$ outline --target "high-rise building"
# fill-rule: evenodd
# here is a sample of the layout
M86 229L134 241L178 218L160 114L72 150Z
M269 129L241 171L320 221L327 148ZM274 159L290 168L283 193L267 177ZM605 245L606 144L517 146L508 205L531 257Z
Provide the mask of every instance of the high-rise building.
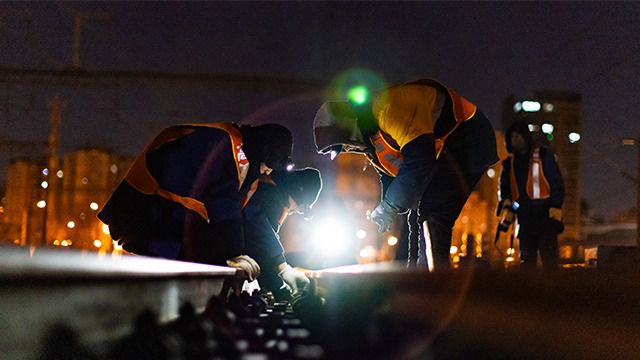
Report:
M62 186L60 193L61 204L55 218L58 226L54 226L57 232L50 238L60 241L66 240L72 243L74 247L84 249L101 248L106 247L110 249L111 243L110 237L103 230L102 225L96 217L97 213L107 200L130 166L130 161L105 149L89 147L77 150L64 156L61 176Z
M105 149L88 147L76 150L64 156L60 168L48 169L44 162L22 159L13 160L9 167L4 199L5 238L14 244L36 246L57 246L91 250L106 251L111 250L112 243L107 231L96 217L97 213L107 200L132 163L131 159L113 153Z
M42 162L32 160L24 158L17 158L10 162L5 188L4 206L4 239L18 245L27 245L27 238L39 238L41 235L43 209L37 205L43 206L45 204L40 202L44 200L39 180L41 176Z
M581 94L570 92L538 91L529 99L516 99L512 96L506 99L504 108L503 125L505 129L515 121L522 120L527 121L530 125L530 129L538 143L549 146L555 152L564 179L565 193L563 208L563 216L566 230L560 235L560 258L567 260L580 258L582 249L580 242L580 221L581 217L580 198L580 138L582 117L581 108Z

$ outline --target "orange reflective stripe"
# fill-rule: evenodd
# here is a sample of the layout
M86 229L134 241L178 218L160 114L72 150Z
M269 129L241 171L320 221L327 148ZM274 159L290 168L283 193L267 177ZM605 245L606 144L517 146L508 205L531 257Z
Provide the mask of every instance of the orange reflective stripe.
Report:
M164 130L147 145L142 153L137 157L126 175L125 179L134 189L143 194L152 195L156 194L166 199L179 204L188 209L198 213L204 220L209 220L207 211L204 203L194 198L182 196L161 188L156 180L151 174L146 164L147 156L149 152L158 148L163 145L181 138L193 132L198 128L215 128L223 130L230 136L239 182L239 190L248 172L249 163L242 149L242 137L238 128L233 123L212 123L210 124L188 124L172 126ZM247 202L249 198L245 197Z
M251 184L250 188L245 196L243 200L242 205L243 209L246 206L250 199L254 194L257 190L259 182L259 179L257 179Z
M550 186L544 174L542 161L539 155L539 149L534 149L531 155L527 177L526 192L529 198L534 200L541 199L546 199L550 197ZM511 158L510 185L512 200L515 201L519 198L519 192L515 173L514 158L512 155Z
M535 149L532 153L527 183L527 193L531 199L546 199L550 197L550 186L544 174L542 163L539 153L539 149Z
M382 132L383 131L378 131L371 139L374 146L377 159L380 164L373 163L375 167L381 168L384 172L393 177L397 176L399 170L402 165L403 157L400 151L389 143Z
M193 198L189 197L184 197L163 189L158 189L156 194L168 200L181 204L182 206L199 214L203 219L208 220L208 212L203 202L201 202Z
M164 130L146 146L144 150L135 160L128 172L125 179L133 188L142 193L148 195L155 194L159 188L157 181L153 177L148 170L146 163L146 158L148 153L164 144L168 143L187 135L195 130L191 128L179 126L174 126Z
M231 123L216 123L214 124L205 124L205 126L210 127L221 129L227 132L231 138L232 146L234 154L234 159L236 166L238 177L239 184L238 189L240 189L245 179L248 172L249 166L249 162L242 148L243 144L242 140L242 136L238 128Z
M439 138L435 140L435 148L436 158L439 158L447 138L460 126L460 124L472 118L477 113L477 106L465 98L460 95L452 89L434 79L422 79L411 83L417 84L421 84L434 87L446 92L451 100L454 117L456 123L449 131Z
M288 214L289 207L285 207L281 216L278 222L279 225L281 226L284 222Z

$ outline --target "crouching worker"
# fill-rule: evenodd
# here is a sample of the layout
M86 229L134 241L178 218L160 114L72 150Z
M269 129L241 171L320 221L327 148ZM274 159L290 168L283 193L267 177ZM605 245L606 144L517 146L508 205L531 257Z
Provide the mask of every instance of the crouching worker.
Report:
M259 276L260 267L246 252L242 210L257 187L259 175L285 168L290 159L293 142L291 133L287 128L276 124L268 124L253 126L241 126L231 123L212 123L208 124L178 125L167 128L151 141L134 162L131 168L98 215L99 219L109 226L111 237L120 242L125 250L136 254L216 265L226 265L243 269L252 280Z
M308 278L301 272L293 268L287 263L284 250L279 238L278 232L288 214L302 214L306 218L310 217L311 208L316 201L321 190L322 184L320 172L312 168L306 168L290 172L284 171L275 171L269 176L261 176L260 185L249 203L244 209L245 217L245 231L247 250L247 254L258 261L263 272L258 279L261 288L271 291L276 299L284 299L304 289L309 283Z

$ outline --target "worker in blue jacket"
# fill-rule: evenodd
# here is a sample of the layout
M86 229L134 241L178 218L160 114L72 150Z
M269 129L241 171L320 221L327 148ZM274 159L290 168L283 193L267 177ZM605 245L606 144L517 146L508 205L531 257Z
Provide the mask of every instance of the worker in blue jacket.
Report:
M516 217L519 228L517 235L520 245L521 267L527 269L536 268L539 252L544 268L556 268L558 259L558 247L557 236L564 228L562 221L562 207L564 195L564 186L561 172L552 150L546 147L535 144L532 134L527 123L520 121L511 125L505 132L505 139L508 151L511 155L502 162L502 171L500 176L499 201L501 207L512 207L513 203L518 203Z
M382 192L382 202L371 212L370 219L378 225L380 231L388 230L395 216L417 208L421 234L418 238L418 266L445 269L449 267L449 255L453 225L473 188L488 167L498 161L494 131L489 121L473 104L450 88L433 79L423 79L386 88L376 93L360 105L346 101L327 102L318 110L314 123L316 145L319 153L335 155L344 152L364 153L381 174Z
M284 299L304 289L309 283L309 279L301 272L291 266L287 261L278 233L288 215L300 214L306 218L310 218L311 210L317 199L322 187L320 172L313 168L305 168L293 171L275 171L268 175L261 176L258 189L247 205L244 210L245 220L245 233L247 244L247 254L258 262L262 270L258 281L261 288L271 291L279 299Z
M119 185L98 215L99 219L109 226L111 237L120 242L125 250L137 254L218 265L228 265L244 269L251 279L257 277L260 271L259 265L246 253L243 220L243 209L256 189L259 175L284 168L289 160L293 144L292 135L286 127L276 124L267 124L255 126L241 126L231 123L210 123L172 126L164 130L152 140L134 162L124 179Z

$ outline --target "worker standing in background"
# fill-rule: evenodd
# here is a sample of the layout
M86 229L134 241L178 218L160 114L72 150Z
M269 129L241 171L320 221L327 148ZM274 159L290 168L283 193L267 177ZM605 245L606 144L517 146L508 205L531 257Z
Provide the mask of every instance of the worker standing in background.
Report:
M241 126L231 123L213 123L209 124L177 125L165 129L147 145L98 215L99 219L109 226L111 237L120 242L125 250L136 254L218 265L228 265L244 269L252 280L259 275L260 269L257 263L246 254L242 211L257 186L258 176L276 170L284 169L289 161L293 143L292 135L286 127L276 124L267 124L255 126Z
M381 175L382 191L382 202L371 212L370 219L378 225L380 231L388 231L394 216L417 208L422 236L418 237L418 266L442 269L449 268L449 254L453 226L474 186L488 167L498 161L494 131L488 119L470 102L446 86L432 79L424 79L386 88L360 104L347 101L336 101L324 103L317 113L314 123L316 147L319 153L334 156L343 152L364 153Z
M544 268L551 269L557 267L558 255L558 246L557 235L563 231L562 214L562 208L564 193L564 186L562 176L553 152L548 147L536 145L527 124L521 121L513 124L505 131L505 138L507 150L511 155L503 161L498 197L500 206L499 210L504 207L513 207L514 202L518 204L516 216L519 227L517 235L520 242L520 249L521 267L527 269L536 268L538 251Z
M277 299L283 299L304 289L309 283L309 279L301 272L291 267L287 262L284 249L280 241L278 233L288 215L300 214L307 218L311 218L311 209L318 197L322 187L320 172L313 168L306 168L293 171L275 171L268 175L261 176L258 189L244 210L245 220L245 231L247 254L259 263L262 270L258 281L261 288L271 291ZM284 281L286 288L282 287Z

